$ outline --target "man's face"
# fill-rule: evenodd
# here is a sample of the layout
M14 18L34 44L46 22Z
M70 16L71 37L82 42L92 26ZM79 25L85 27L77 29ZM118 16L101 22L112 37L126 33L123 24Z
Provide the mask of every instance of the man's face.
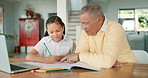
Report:
M92 14L85 13L85 14L80 15L80 22L82 25L83 30L90 36L96 35L96 34L98 31L98 26L99 26L98 23L99 25L98 17ZM100 28L101 27L99 27L99 28Z

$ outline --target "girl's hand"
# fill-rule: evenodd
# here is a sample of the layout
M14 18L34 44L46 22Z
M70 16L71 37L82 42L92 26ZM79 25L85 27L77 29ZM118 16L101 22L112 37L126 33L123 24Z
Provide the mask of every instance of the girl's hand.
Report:
M44 62L48 64L49 64L60 61L64 56L47 56L46 58L45 56Z
M53 56L48 56L44 58L44 63L50 64L56 62L55 57Z

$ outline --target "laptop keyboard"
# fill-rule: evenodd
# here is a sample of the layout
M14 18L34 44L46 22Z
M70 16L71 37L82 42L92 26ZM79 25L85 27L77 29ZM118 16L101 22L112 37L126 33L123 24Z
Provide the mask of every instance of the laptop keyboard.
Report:
M10 65L12 71L17 70L26 69L26 68L18 66L11 64Z

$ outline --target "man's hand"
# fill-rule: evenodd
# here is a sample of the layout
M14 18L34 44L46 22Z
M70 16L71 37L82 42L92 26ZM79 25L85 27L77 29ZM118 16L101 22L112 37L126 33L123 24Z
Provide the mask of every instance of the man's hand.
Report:
M64 56L54 56L54 58L57 62L61 60Z
M62 58L60 61L61 62L67 61L69 63L73 63L79 61L79 53L72 53L74 54L70 54Z
M117 60L113 66L114 67L122 67L122 64L118 61Z

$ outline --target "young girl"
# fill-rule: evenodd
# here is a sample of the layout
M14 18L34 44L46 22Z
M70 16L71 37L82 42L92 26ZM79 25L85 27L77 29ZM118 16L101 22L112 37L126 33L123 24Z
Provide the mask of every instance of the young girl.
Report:
M58 61L62 58L68 54L73 53L73 52L75 49L75 44L72 39L70 39L64 36L65 32L65 26L60 17L56 16L53 16L49 18L46 22L46 31L44 36L34 47L28 54L26 57L27 60L39 62L49 63L53 63Z

